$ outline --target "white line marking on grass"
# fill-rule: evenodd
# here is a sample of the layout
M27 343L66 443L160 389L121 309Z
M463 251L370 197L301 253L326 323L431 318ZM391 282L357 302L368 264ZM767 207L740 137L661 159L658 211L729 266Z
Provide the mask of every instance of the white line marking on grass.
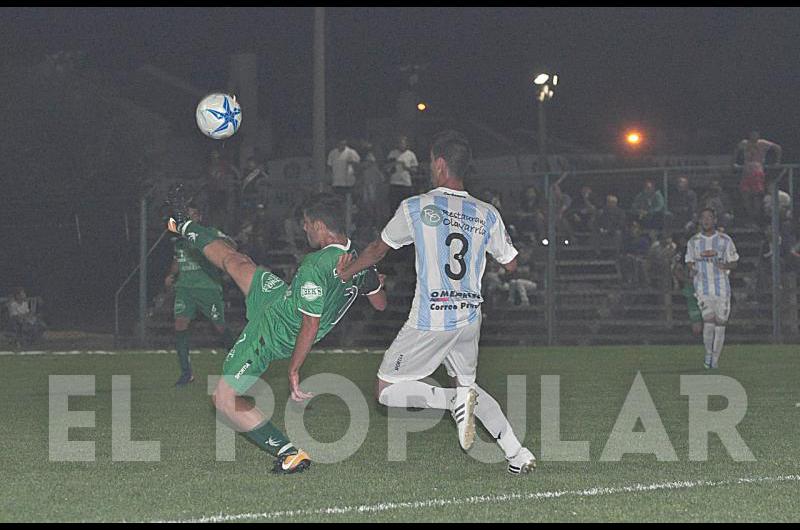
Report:
M591 497L618 494L641 493L669 490L683 490L701 487L714 487L750 484L788 482L800 482L800 475L787 475L789 476L742 478L733 480L711 481L702 480L669 482L645 485L641 484L617 487L597 487L581 490L570 490L473 496L464 498L432 499L403 502L391 502L368 505L359 505L336 507L236 514L230 515L222 514L186 520L158 521L152 522L173 522L212 523L267 519L287 519L306 516L356 514L368 514L399 510L414 510L462 505L476 505L492 503L506 503L516 501L541 501L566 497Z
M175 354L175 350L119 350L115 351L97 350L46 351L33 350L31 351L0 351L0 356L28 356L51 355L63 356L72 355L114 355L137 354ZM385 350L359 349L328 349L324 350L311 350L311 354L383 354ZM190 354L195 355L208 353L212 355L216 355L218 350L190 350Z

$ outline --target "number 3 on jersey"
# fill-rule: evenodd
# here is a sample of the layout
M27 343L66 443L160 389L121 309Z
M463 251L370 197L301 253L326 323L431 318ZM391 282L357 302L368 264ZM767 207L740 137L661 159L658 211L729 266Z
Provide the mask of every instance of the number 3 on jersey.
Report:
M465 275L467 270L466 264L464 257L468 251L469 247L469 243L467 239L463 234L457 233L452 233L447 236L445 244L452 249L450 250L455 252L452 257L459 265L458 271L454 271L448 262L444 267L446 275L450 278L457 281L462 279ZM454 241L457 242L454 246Z

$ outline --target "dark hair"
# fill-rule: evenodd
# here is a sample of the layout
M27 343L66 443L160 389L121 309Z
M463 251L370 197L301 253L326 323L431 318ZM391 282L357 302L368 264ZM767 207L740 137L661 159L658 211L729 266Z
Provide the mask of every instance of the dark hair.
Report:
M470 147L467 138L461 133L454 130L445 130L435 135L432 144L431 151L434 158L443 158L446 162L451 174L462 180L467 176L471 161L472 156Z
M700 210L698 214L698 219L703 213L703 212L707 211L711 212L715 219L717 216L716 212L713 208L709 207L705 207Z
M346 235L346 226L345 213L346 207L343 200L337 196L326 194L318 194L309 198L307 205L303 207L303 213L312 221L322 221L331 232L342 235Z

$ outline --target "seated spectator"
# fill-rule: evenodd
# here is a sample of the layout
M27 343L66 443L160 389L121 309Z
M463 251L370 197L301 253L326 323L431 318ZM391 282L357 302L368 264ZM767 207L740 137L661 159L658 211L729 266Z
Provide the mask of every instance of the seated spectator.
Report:
M8 302L8 312L11 325L21 344L25 346L35 343L41 338L46 328L45 324L38 313L41 303L41 299L37 297L32 298L28 298L24 288L19 287L14 290L13 296Z
M733 224L734 217L732 209L732 202L729 196L723 189L719 180L712 180L708 191L703 196L700 202L700 208L711 208L716 212L718 221L718 228L724 231L725 229Z
M572 205L568 213L568 219L573 229L578 231L587 232L592 231L598 211L597 207L594 203L593 189L589 186L583 186L580 191L580 196Z
M687 177L683 176L678 178L677 187L677 192L670 196L669 208L671 229L678 231L689 232L693 232L697 221L696 217L698 210L698 198L696 193L689 188L689 181Z
M496 306L499 299L500 293L507 293L509 289L508 283L504 279L505 269L495 261L490 261L487 266L487 269L482 281L483 291L483 298L488 307Z
M530 302L529 297L535 293L538 287L533 278L533 271L531 267L531 253L528 249L522 248L518 256L518 268L512 273L507 274L508 282L508 304L513 307L517 305L524 307L530 306Z
M595 225L596 233L594 239L595 249L598 254L601 245L610 242L618 253L620 250L622 242L622 236L625 229L626 214L618 205L618 199L614 194L609 194L606 198L606 205L600 212L597 217Z
M635 198L632 205L632 213L635 219L638 220L642 227L648 229L662 229L664 224L665 206L665 202L660 190L656 190L654 181L648 178L645 182L643 191L638 194Z

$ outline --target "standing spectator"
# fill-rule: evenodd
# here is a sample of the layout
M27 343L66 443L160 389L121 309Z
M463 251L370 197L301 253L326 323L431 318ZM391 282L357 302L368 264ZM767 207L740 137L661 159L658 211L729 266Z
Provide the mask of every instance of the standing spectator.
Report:
M779 189L778 192L779 216L779 222L783 223L791 218L792 204L792 200L789 193ZM768 191L763 198L763 210L766 222L771 222L772 214L772 204L773 200L772 195L775 184L773 181L768 187Z
M360 157L356 151L348 146L347 139L341 139L335 148L330 151L327 160L327 166L331 169L332 183L333 190L343 197L352 191L356 181L355 176L355 165L361 161Z
M630 285L640 286L646 283L645 258L651 245L651 239L642 229L640 224L636 220L632 221L623 237L623 252L620 258L620 268L625 282Z
M689 188L689 181L687 177L683 176L678 178L677 187L677 192L670 197L669 209L671 216L671 224L676 231L691 232L696 224L698 200L697 194Z
M595 224L596 229L595 242L595 250L599 255L600 244L609 239L613 242L613 248L619 253L622 243L622 236L625 229L626 214L624 210L618 206L618 198L612 194L606 196L606 206L600 211Z
M659 229L663 228L665 206L665 202L660 190L656 190L654 181L648 178L645 182L643 191L638 194L633 201L632 212L643 228L652 229Z
M390 174L390 204L392 211L396 210L402 200L413 195L413 181L412 174L416 172L418 168L418 161L416 156L413 151L409 148L409 142L407 137L404 136L399 138L398 147L388 154L388 161L387 168Z
M709 189L703 196L700 202L700 208L710 208L716 212L718 221L718 228L724 231L725 227L729 226L733 223L734 217L732 210L732 202L729 196L723 189L719 180L716 179L711 181Z
M514 223L519 226L521 234L529 238L533 234L532 240L536 241L540 241L546 236L545 213L547 204L542 200L543 196L535 186L530 186L526 188L519 209L512 217Z
M46 328L38 313L38 306L41 301L38 297L28 298L26 293L23 287L17 287L14 291L13 297L8 302L7 308L11 324L21 346L26 346L32 344L39 340L43 334Z
M763 196L765 189L765 163L768 152L773 149L776 153L775 163L779 165L783 151L780 145L761 138L759 131L753 130L747 139L743 139L737 146L733 156L734 164L738 162L739 154L742 153L742 177L740 183L740 189L745 207L746 214L750 223L757 226Z
M386 186L386 180L378 165L373 150L373 145L368 141L363 144L363 150L364 156L362 157L361 170L360 202L364 212L364 217L367 223L375 223L382 224L385 220L386 215L385 206L387 197Z

